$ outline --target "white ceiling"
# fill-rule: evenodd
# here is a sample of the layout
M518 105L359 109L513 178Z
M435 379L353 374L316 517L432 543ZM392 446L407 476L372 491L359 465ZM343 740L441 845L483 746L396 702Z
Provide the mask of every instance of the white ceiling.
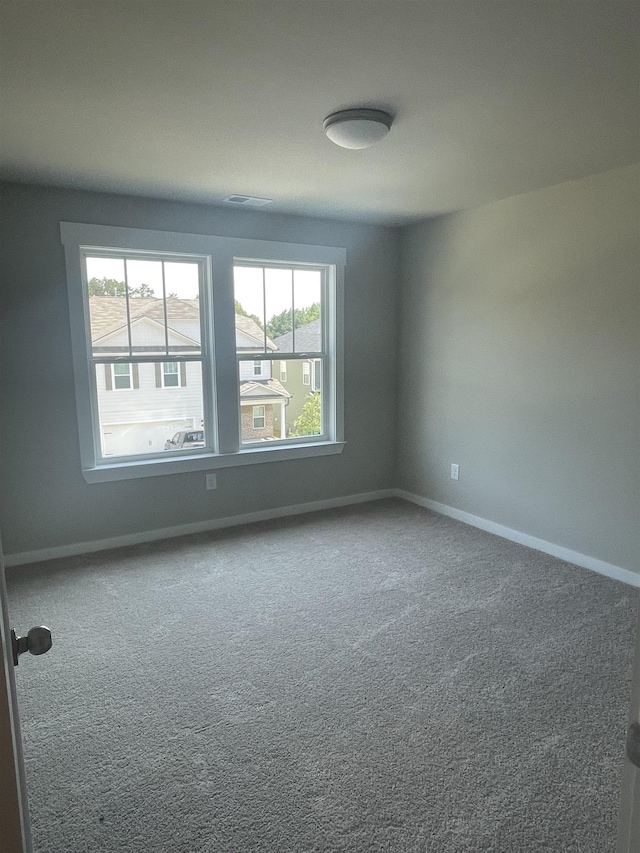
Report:
M611 0L291 0L179 0L4 1L0 3L1 145L0 175L8 179L215 203L233 192L274 198L268 209L398 223L472 206L639 161L640 3ZM323 136L322 121L328 113L353 105L387 108L397 116L390 135L376 147L363 151L339 150Z

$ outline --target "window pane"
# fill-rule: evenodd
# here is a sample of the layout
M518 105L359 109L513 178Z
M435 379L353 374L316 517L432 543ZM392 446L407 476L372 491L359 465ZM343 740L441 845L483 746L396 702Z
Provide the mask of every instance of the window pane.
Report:
M95 365L95 373L97 392L99 428L103 456L116 457L137 454L162 453L166 450L180 450L189 451L195 445L176 447L165 445L179 431L203 430L202 370L200 362L186 362L187 385L169 393L164 391L156 373L160 366L152 363L139 363L133 366L137 371L136 387L125 393L114 393L114 389L109 389L104 364ZM114 368L122 369L125 365L116 364ZM117 383L118 375L114 372L114 377ZM179 374L167 374L179 378Z
M199 267L197 263L164 262L169 340L169 352L187 355L191 353L201 353L200 303L199 298Z
M236 315L236 353L265 352L264 315L264 300L263 269L259 267L252 267L234 266L234 292Z
M293 311L293 270L289 269L265 268L265 275L266 313L267 321L268 349L272 351L281 348L278 342L279 338L291 332Z
M167 298L172 298L190 301L199 300L199 269L198 264L191 262L165 262L165 285Z
M300 436L324 435L322 420L321 385L322 358L311 360L296 359L284 362L262 361L262 368L274 368L273 376L268 373L256 379L252 375L254 363L248 360L239 362L240 402L241 406L241 436L243 444L251 444L260 441L277 441Z
M173 352L182 354L201 353L200 336L199 269L198 264L119 258L86 258L86 265L93 355L129 354L129 345L136 354L145 355L164 354Z
M322 434L322 416L321 393L317 391L300 395L297 400L295 398L290 401L291 411L287 413L287 424L291 423L288 433L289 437L316 435Z
M164 312L163 281L163 265L161 261L138 260L126 259L127 284L129 297L129 313L131 332L132 352L143 355L160 354L165 352L167 333Z
M236 348L238 353L247 353L266 350L288 352L322 352L321 305L322 275L319 270L296 269L271 267L244 267L238 264L234 269L234 283L236 310Z
M114 258L86 257L86 275L93 355L109 354L118 355L129 354L129 338L126 303L125 267L123 258Z
M317 270L302 270L296 269L294 273L295 334L294 351L298 353L303 352L322 352L321 305L321 273Z

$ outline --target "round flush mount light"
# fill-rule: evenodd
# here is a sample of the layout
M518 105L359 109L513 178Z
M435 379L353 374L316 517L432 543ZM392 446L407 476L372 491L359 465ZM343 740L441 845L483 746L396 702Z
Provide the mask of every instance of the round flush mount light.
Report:
M370 147L383 139L388 133L392 125L393 117L384 111L361 108L340 111L329 115L324 121L323 127L328 138L337 145L349 149L362 149Z

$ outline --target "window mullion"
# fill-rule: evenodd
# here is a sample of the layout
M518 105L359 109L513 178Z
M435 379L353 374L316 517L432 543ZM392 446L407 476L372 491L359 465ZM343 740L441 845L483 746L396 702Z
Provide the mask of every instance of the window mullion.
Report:
M165 263L163 260L161 264L162 278L163 308L164 326L165 348L166 355L169 355L168 321L166 289L165 268Z
M266 354L267 351L267 337L266 322L267 324L266 315L266 272L264 266L262 269L262 284L263 306L263 310L262 314L263 318L263 349ZM235 324L235 317L234 322Z
M213 270L213 283L212 287L214 343L215 387L219 453L236 453L239 448L240 424L240 407L238 374L236 351L235 309L233 275L233 255L219 252L212 258Z
M130 307L128 278L127 259L124 259L125 296L126 317L128 338L129 356L131 356L133 352L132 343L131 324Z
M295 315L295 299L294 276L294 271L292 268L291 273L291 293L292 315L291 321L292 325L292 350L294 353L296 349L295 344L295 334L296 330Z

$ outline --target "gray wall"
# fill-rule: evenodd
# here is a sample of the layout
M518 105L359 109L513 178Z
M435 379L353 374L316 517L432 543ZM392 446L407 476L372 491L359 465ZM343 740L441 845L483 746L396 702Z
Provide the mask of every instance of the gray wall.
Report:
M2 377L1 486L2 505L0 521L5 554L92 540L389 487L394 477L397 306L398 302L399 231L361 224L285 216L119 196L16 185L2 185L0 217L1 264L0 301ZM348 445L341 456L260 465L219 471L217 491L204 491L204 472L113 483L86 485L80 471L64 260L59 234L60 220L339 246L347 248L345 386L345 432ZM371 370L371 353L376 355L376 371Z
M412 227L403 235L398 475L399 485L414 493L631 570L640 571L640 297L638 231L640 168L631 167L552 187ZM460 463L460 482L449 479L450 462Z

